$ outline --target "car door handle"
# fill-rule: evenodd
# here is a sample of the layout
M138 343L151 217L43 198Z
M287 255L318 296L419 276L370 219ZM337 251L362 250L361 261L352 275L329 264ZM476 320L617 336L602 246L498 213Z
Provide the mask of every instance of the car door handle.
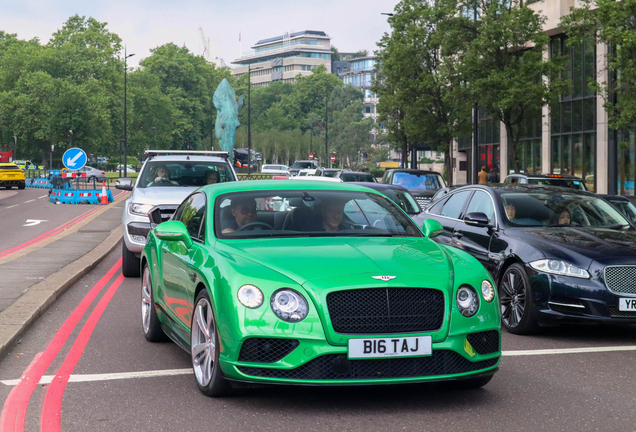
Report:
M462 233L458 231L454 231L453 234L454 237L458 239L462 237L463 235Z

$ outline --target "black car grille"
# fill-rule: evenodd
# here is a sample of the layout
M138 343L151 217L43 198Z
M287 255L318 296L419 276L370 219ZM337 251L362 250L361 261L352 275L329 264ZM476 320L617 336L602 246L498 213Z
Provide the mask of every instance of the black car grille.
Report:
M618 308L614 307L609 307L610 317L615 318L636 318L636 311L620 311Z
M468 334L467 339L470 344L477 353L481 355L491 354L499 351L499 332L495 330L490 331Z
M239 361L250 362L270 363L279 361L288 355L299 346L299 341L290 339L260 338L249 338L243 344L239 356Z
M331 292L327 296L327 305L333 328L337 333L346 334L388 334L433 331L440 329L442 325L444 314L444 296L441 290L421 288L372 288Z
M420 207L423 209L431 202L431 198L416 197L416 200Z
M636 266L609 266L604 269L605 277L605 284L609 291L619 294L631 294L636 295Z
M178 206L174 205L162 205L154 207L150 212L149 215L153 224L159 224L168 221L172 216L175 212Z
M295 369L278 369L246 367L237 367L241 372L249 376L285 379L310 380L341 380L426 377L465 373L493 367L497 364L498 358L472 362L453 351L443 350L437 350L429 357L348 360L345 355L333 354L320 356Z

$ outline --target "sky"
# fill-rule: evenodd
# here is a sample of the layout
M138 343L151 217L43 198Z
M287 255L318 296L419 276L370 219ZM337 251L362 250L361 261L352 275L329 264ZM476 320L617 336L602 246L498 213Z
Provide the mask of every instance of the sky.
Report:
M37 36L44 44L71 15L91 16L101 22L107 22L109 30L119 35L129 52L136 55L128 60L131 66L136 66L141 59L150 55L150 49L170 42L187 47L195 54L202 54L203 48L199 26L210 42L210 58L220 57L229 65L259 40L294 31L313 30L325 31L331 38L331 43L342 52L354 52L365 48L371 54L376 48L376 43L389 28L384 13L392 12L398 0L214 0L205 1L129 0L92 1L81 0L0 0L0 30L10 33L16 33L20 39L31 39ZM242 43L238 43L240 31Z

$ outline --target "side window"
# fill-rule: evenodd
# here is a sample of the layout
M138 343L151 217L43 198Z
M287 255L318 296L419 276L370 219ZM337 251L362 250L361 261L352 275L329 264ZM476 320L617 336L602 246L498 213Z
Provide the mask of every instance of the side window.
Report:
M456 193L450 196L450 197L445 203L440 214L449 218L458 219L461 213L461 211L466 201L472 192L473 191L468 190Z
M428 213L436 215L440 214L444 204L446 202L447 198L442 198L434 205L428 210Z
M480 191L476 191L471 199L468 207L466 213L480 212L485 214L488 218L489 223L492 223L494 219L494 209L491 198L486 192Z
M175 220L181 221L186 227L190 235L193 239L204 240L204 228L202 225L205 216L206 202L205 195L201 193L197 193L186 200L179 208L175 216Z

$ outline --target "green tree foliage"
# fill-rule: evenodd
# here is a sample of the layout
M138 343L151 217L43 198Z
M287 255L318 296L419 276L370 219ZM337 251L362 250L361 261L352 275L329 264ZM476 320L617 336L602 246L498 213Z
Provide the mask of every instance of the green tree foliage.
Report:
M446 153L447 164L450 163L450 143L469 126L470 112L470 103L463 77L459 71L458 58L452 33L456 18L456 4L442 1L426 2L415 0L403 0L396 6L394 14L388 20L392 30L390 34L385 34L378 44L379 49L376 53L378 72L374 88L379 97L378 110L381 120L388 129L389 140L402 150L403 162L407 161L409 144L427 143L436 150Z
M569 15L563 17L560 25L569 37L568 44L580 43L585 39L593 39L600 43L608 44L611 48L606 58L608 68L614 80L610 82L591 83L592 87L601 93L605 101L604 108L608 111L610 128L619 129L636 129L636 62L636 0L582 0L579 8L571 8Z

